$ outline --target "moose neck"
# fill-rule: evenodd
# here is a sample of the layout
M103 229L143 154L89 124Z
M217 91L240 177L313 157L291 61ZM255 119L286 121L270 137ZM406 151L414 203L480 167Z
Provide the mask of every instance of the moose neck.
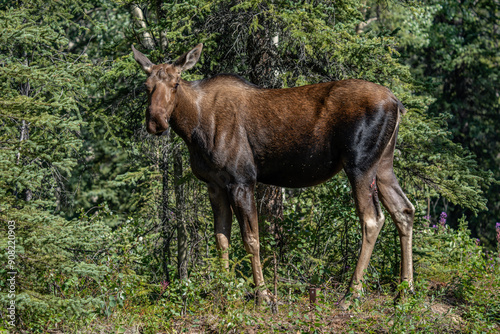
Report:
M202 111L201 108L201 99L203 92L197 86L197 82L192 82L181 80L179 88L177 92L177 100L169 122L173 130L189 145L192 143L192 135L195 128L199 126Z

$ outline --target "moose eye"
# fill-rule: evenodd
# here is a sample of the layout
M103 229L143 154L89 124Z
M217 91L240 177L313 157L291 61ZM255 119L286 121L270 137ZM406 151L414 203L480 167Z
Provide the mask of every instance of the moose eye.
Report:
M179 85L179 83L177 83L174 85L174 89L177 89Z

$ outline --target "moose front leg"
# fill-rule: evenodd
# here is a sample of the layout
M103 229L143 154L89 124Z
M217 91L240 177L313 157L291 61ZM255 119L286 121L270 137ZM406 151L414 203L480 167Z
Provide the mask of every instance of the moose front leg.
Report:
M216 245L222 259L224 267L227 271L229 268L229 261L228 248L230 243L232 219L232 213L226 188L217 186L210 185L208 189L209 191L209 196L214 216L214 227L216 239Z
M258 227L258 217L254 193L255 184L250 185L233 185L228 188L230 188L229 193L231 205L238 220L245 249L251 256L251 263L254 283L257 289L259 299L263 298L266 302L270 301L266 290L261 290L263 286L265 286L260 259L259 230Z

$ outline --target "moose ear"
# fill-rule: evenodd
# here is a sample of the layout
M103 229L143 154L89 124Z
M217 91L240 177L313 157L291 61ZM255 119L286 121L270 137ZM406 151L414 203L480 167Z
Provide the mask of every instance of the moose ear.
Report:
M134 53L134 58L141 66L145 73L150 74L152 70L152 68L154 64L143 54L137 50L136 50L134 46L132 44L133 55Z
M203 45L204 44L200 43L190 51L186 53L181 56L174 62L174 66L178 68L182 71L184 71L192 68L198 61L200 57L203 46Z

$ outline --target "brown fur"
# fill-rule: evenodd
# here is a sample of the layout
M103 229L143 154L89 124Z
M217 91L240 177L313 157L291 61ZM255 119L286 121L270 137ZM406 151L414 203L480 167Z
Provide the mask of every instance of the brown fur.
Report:
M193 173L208 185L215 221L215 228L218 247L223 251L229 246L232 211L239 221L245 247L252 256L252 266L256 287L265 284L260 266L257 215L254 194L255 183L260 182L285 187L306 187L324 182L343 169L351 182L362 229L363 239L360 256L350 285L356 295L361 289L361 282L384 218L379 203L379 196L396 223L400 235L402 254L401 280L412 282L412 265L411 240L414 209L402 191L393 173L392 163L400 115L405 111L401 102L386 87L360 80L345 80L285 89L262 89L234 75L222 75L200 81L188 82L180 78L181 72L194 66L200 55L202 45L181 56L174 64L153 65L146 57L134 49L135 58L149 75L146 84L150 101L146 116L147 132L160 135L170 126L185 142L189 150Z

